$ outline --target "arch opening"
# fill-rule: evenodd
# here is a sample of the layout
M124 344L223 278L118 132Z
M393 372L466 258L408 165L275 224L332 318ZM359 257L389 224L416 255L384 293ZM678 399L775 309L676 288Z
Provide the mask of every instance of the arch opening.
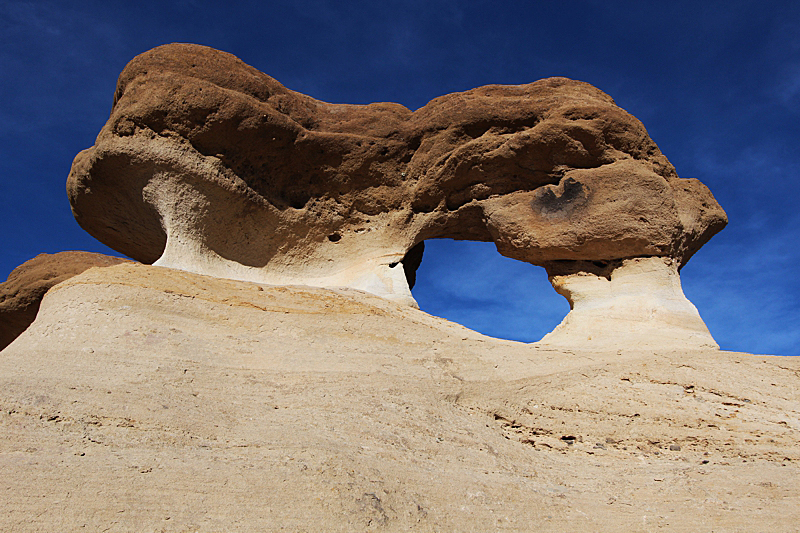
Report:
M492 242L458 241L450 239L430 239L425 242L423 260L416 272L416 283L411 291L421 310L436 316L442 317L491 337L524 342L536 342L559 325L570 310L569 304L565 298L555 292L547 277L545 269L500 255Z

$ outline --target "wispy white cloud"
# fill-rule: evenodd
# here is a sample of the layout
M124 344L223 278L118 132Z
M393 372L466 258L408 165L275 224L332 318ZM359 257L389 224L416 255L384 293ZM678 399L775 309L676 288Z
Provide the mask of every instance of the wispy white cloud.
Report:
M800 64L795 64L785 67L784 71L783 80L774 88L774 94L777 100L783 103L786 108L797 113L800 102Z

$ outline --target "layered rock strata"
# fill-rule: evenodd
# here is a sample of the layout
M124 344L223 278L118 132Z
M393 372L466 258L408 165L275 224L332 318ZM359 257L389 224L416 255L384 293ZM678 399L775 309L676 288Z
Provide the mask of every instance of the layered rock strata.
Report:
M67 185L74 214L83 228L106 244L139 261L221 277L265 283L352 287L414 305L409 288L425 239L448 238L495 242L499 253L528 263L582 272L582 264L618 264L634 258L660 258L677 269L726 224L726 216L706 187L695 179L681 179L638 120L617 106L609 96L588 84L561 77L515 86L492 85L439 97L415 112L393 102L364 105L329 104L293 91L227 53L196 45L176 44L159 47L134 58L120 74L111 115L93 147L76 156ZM641 291L662 283L654 270L653 282L636 285Z
M89 270L50 289L35 321L0 357L0 531L399 531L794 531L800 521L800 413L800 358L755 356L714 350L564 350L489 338L426 313L356 290L258 285L134 263Z
M53 286L90 268L111 266L128 261L121 258L94 253L77 251L70 251L53 254L40 254L14 269L4 283L0 283L0 350L6 347L34 321L44 294Z

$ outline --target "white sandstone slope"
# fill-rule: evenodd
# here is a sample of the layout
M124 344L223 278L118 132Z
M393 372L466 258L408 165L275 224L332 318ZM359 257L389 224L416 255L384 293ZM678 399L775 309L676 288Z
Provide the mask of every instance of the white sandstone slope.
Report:
M492 339L420 311L357 290L263 285L219 279L158 267L127 264L83 272L48 291L35 322L0 354L0 531L602 531L794 531L800 521L800 388L800 360L697 349L593 349L591 343L569 349Z

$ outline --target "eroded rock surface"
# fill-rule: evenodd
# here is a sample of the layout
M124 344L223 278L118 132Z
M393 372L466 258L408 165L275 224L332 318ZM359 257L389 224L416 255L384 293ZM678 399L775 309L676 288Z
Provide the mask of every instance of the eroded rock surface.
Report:
M718 347L694 305L686 298L682 290L676 260L657 257L622 260L607 263L593 262L589 264L571 261L547 265L550 280L557 292L569 301L571 310L559 326L540 341L545 344L570 346L585 344L600 349L613 349L626 346L647 347L659 347L672 344L686 348L714 348Z
M34 321L44 294L53 286L93 267L104 267L126 262L125 259L94 253L78 251L69 251L52 254L40 254L16 268L10 273L6 282L0 284L0 350L6 347Z
M489 338L421 311L356 290L260 285L133 263L89 270L56 286L45 295L37 321L0 355L0 531L280 531L656 531L795 531L800 520L800 414L800 358L759 356L703 349L564 350Z
M104 243L139 261L216 276L264 283L354 287L413 305L408 283L414 269L407 254L418 255L425 239L442 238L493 241L502 255L539 265L557 262L618 261L640 257L661 257L682 265L726 223L726 216L706 187L695 179L681 179L638 120L617 106L608 95L586 83L555 77L517 86L492 85L436 98L416 112L394 103L362 105L330 104L293 91L229 54L197 45L174 44L159 47L134 58L120 75L111 116L92 147L76 156L67 186L74 213L81 226Z

